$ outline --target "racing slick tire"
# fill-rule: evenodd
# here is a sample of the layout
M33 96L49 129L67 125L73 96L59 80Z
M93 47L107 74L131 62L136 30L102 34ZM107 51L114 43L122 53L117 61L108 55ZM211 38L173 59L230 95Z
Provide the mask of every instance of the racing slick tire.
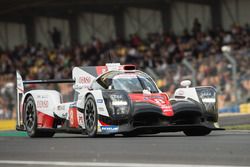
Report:
M33 138L34 137L51 137L53 136L55 132L53 131L48 131L44 130L42 131L37 128L37 114L36 105L34 100L32 96L28 96L24 103L24 122L28 136Z
M209 129L205 129L203 130L184 130L183 133L187 136L205 136L209 134L210 134L211 130Z
M94 98L92 95L88 95L86 99L86 101L84 109L84 117L86 132L89 137L96 137L97 135L97 109Z

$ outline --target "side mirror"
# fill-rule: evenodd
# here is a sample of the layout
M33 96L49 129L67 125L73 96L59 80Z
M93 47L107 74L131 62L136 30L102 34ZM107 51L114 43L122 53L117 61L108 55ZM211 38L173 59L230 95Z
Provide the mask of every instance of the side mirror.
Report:
M185 80L181 82L180 85L187 88L191 85L191 81L189 80Z

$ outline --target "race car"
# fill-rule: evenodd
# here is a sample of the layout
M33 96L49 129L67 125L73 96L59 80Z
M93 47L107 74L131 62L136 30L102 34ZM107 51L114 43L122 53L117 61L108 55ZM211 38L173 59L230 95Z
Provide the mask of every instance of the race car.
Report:
M37 80L23 81L21 76L17 71L17 121L16 130L26 131L30 137L52 137L56 132L77 133L87 134L90 137L95 137L99 135L109 135L122 134L125 136L135 136L141 134L154 134L164 132L175 132L182 131L189 136L200 136L209 134L213 130L221 130L218 125L218 115L216 99L216 90L212 87L190 87L191 81L183 81L181 84L183 87L176 90L173 98L169 98L167 94L159 90L152 78L144 72L137 70L134 65L121 65L118 63L110 63L103 66L74 67L72 73L72 79L50 80ZM74 100L70 102L63 102L60 92L53 90L32 90L25 92L24 85L31 84L43 84L46 83L72 83L74 91Z

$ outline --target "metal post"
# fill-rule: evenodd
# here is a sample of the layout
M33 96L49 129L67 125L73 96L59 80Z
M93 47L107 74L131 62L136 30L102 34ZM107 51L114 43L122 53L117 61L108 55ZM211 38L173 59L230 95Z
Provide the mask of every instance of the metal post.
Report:
M196 72L195 67L194 69L191 63L190 63L185 59L183 59L182 62L191 72L192 74L192 80L193 86L196 86L197 85L196 78Z
M122 39L125 38L125 27L124 29L125 25L124 10L124 8L120 6L116 8L114 12L114 20L116 36L122 38Z
M237 92L238 88L237 79L237 65L236 61L231 55L231 50L230 46L223 46L222 48L223 54L228 61L229 61L232 66L232 77L235 90L236 103L240 102L239 101L239 96Z

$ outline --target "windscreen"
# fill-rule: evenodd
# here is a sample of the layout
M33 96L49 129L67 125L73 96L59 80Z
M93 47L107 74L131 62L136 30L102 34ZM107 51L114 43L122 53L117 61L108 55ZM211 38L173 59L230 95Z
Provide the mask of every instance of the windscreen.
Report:
M118 72L116 73L112 72L104 75L98 79L96 81L97 84L94 84L93 83L93 88L98 88L98 86L97 85L98 83L100 90L100 86L101 87L105 89L108 89L123 90L129 93L141 93L144 91L142 90L147 90L151 92L152 93L156 93L159 91L158 90L155 84L151 78L145 74L140 72L133 73L127 72Z
M129 93L141 93L144 91L142 90L147 90L151 92L151 93L155 93L159 91L158 90L155 85L150 78L146 78L145 76L136 74L128 74L124 73L126 74L121 74L114 77L112 84L113 84L114 89L119 90L124 90Z

